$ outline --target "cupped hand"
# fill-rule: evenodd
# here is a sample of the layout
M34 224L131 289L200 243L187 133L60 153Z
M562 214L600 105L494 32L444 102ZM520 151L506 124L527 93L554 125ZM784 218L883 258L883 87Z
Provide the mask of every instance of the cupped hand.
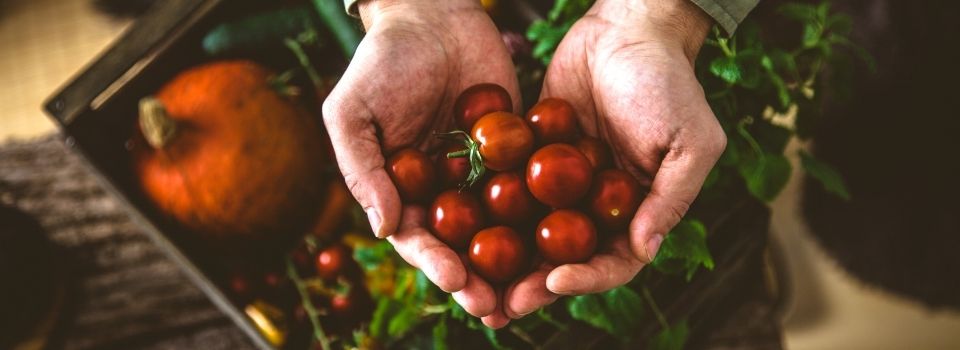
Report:
M561 295L575 295L605 291L627 283L647 264L653 260L666 233L677 224L697 195L708 173L724 149L726 140L723 131L707 103L703 91L694 74L693 63L712 21L689 0L600 0L570 30L557 49L547 72L541 98L554 97L566 99L574 108L585 133L605 140L610 146L618 166L630 172L650 189L631 223L628 233L614 232L615 238L586 263L555 266L544 265L506 290L504 297L504 315L492 314L488 319L518 318L556 300Z
M465 0L430 1L426 0L366 0L359 3L359 10L367 32L348 68L323 105L324 121L333 144L340 169L350 190L366 212L374 233L379 237L386 237L405 260L419 269L442 290L453 293L454 298L470 313L478 317L493 314L499 300L491 286L469 271L459 256L425 229L425 211L422 206L402 203L397 190L384 168L385 156L403 147L416 147L428 152L440 146L432 134L436 131L450 131L456 126L451 116L455 99L466 88L479 83L496 83L506 88L518 108L520 101L514 67L494 24L477 1Z

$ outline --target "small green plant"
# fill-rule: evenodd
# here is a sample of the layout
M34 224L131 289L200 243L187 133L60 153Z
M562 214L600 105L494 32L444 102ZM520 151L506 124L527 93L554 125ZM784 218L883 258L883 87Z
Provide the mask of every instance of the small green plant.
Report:
M856 56L872 68L870 57L847 39L852 24L847 16L830 12L829 1L817 5L788 3L778 7L778 14L798 27L799 37L776 39L763 36L756 20L748 19L732 37L715 28L698 56L697 73L711 106L727 135L729 145L705 182L700 198L704 200L749 196L758 201L770 202L781 192L792 174L793 167L785 152L791 139L807 140L811 135L820 117L820 107L825 95L840 96L843 92L834 88L846 86L841 70L829 70L828 67L848 67ZM370 287L378 306L369 327L356 332L354 342L361 344L371 337L387 347L448 349L469 339L487 341L486 348L504 349L508 344L535 349L544 341L542 335L566 331L576 322L585 323L625 343L645 342L650 349L682 349L691 331L685 315L671 320L662 313L646 282L655 275L675 275L688 281L703 267L710 271L716 264L707 245L710 232L696 212L691 212L666 237L652 266L627 285L603 293L565 298L498 331L487 328L457 305L450 296L431 284L422 273L403 262L386 242L356 249L355 256L372 281L390 281L390 287ZM530 25L526 35L533 44L531 56L543 65L529 69L544 69L564 35L592 4L592 0L558 0L546 18ZM804 151L799 151L800 166L828 191L844 199L851 196L840 175L831 167ZM637 329L650 320L660 325L660 331L650 339L634 339Z

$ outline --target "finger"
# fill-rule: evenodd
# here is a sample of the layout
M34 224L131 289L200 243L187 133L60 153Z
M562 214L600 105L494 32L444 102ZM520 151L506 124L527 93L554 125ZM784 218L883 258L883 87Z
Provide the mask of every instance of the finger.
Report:
M711 132L702 133L695 142L689 143L699 146L688 147L672 147L666 154L655 175L650 191L642 202L630 226L631 241L632 249L636 257L647 263L653 261L665 235L680 221L698 194L705 179L725 146L725 138L720 130L719 136Z
M526 276L509 288L504 294L504 311L505 315L513 319L518 319L556 301L559 296L547 289L546 281L548 276L553 269L553 265L543 264L538 269Z
M350 191L363 208L366 213L375 236L382 238L395 232L400 219L401 203L398 192L384 168L385 161L377 135L372 113L367 107L357 89L353 89L352 79L346 77L355 75L349 71L356 69L352 64L344 75L345 77L333 90L323 104L324 123L328 131L340 170Z
M400 230L386 239L394 246L398 254L406 261L415 267L423 271L426 277L444 291L450 293L462 290L467 285L467 271L456 253L423 228L425 213L422 208L415 206L408 206L404 208Z
M546 279L546 288L551 292L562 295L576 295L603 292L628 283L642 268L646 264L631 253L628 237L624 235L620 235L612 239L610 250L594 256L587 262L582 264L572 264L562 265L550 272Z
M468 269L467 272L467 279L465 287L459 291L452 293L454 300L460 305L470 314L476 317L482 317L487 316L493 313L497 306L497 295L491 286L478 275Z
M499 302L497 306L492 314L485 316L481 318L482 323L488 327L494 329L499 329L504 327L510 322L510 318L505 315L503 311L502 302ZM501 300L502 293L498 291L497 296L497 301Z

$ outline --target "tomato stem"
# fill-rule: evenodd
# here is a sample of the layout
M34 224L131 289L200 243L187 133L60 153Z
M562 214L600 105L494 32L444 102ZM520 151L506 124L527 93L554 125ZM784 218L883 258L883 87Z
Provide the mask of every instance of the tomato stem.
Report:
M443 139L452 140L458 138L462 139L466 149L459 151L451 152L447 154L447 158L459 158L464 157L468 158L471 168L470 172L464 183L459 186L461 191L472 186L484 176L486 169L480 150L480 144L471 138L469 134L462 130L456 130L446 133L435 133L435 136Z
M300 277L292 260L288 257L286 263L288 277L292 280L301 298L302 305L307 314L312 326L315 338L319 343L322 349L327 350L331 349L330 343L321 325L319 318L319 312L314 306L304 282Z
M447 153L446 157L449 158L461 158L469 156L471 152L470 148L462 150L448 153Z

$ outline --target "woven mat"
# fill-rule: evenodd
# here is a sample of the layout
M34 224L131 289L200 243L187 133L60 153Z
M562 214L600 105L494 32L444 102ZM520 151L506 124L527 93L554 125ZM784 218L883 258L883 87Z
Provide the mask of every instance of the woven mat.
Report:
M195 287L180 272L128 218L123 209L101 188L78 158L66 150L59 138L50 136L33 141L8 143L0 148L0 203L17 207L33 216L39 221L51 241L66 252L61 261L68 277L68 307L63 311L61 322L51 341L53 348L76 349L246 349L252 347L244 335Z

